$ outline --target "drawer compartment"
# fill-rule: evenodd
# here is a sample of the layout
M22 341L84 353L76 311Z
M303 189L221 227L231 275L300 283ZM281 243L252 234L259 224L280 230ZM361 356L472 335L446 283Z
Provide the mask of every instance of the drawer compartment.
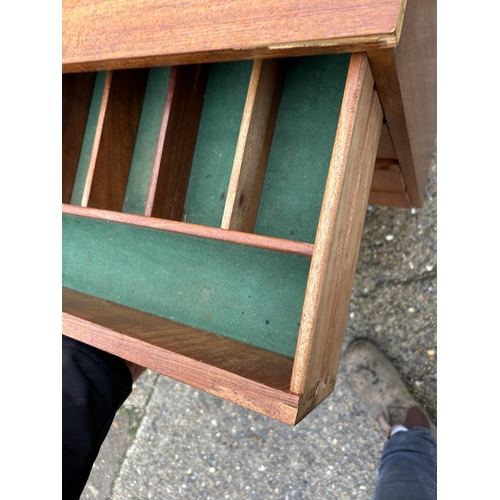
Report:
M288 424L295 425L334 389L356 262L382 123L382 112L365 54L342 54L281 60L267 60L97 73L93 90L85 131L68 131L81 150L71 196L63 195L63 333Z

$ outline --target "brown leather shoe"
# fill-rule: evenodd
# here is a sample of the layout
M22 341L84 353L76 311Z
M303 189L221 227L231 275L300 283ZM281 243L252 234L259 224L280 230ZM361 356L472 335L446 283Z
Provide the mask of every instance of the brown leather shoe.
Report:
M425 412L407 390L398 372L391 362L376 345L366 339L356 339L347 346L345 354L345 361L349 377L349 382L365 405L369 412L379 423L388 437L394 425L403 425L408 428L415 426L428 427L436 438L437 430Z

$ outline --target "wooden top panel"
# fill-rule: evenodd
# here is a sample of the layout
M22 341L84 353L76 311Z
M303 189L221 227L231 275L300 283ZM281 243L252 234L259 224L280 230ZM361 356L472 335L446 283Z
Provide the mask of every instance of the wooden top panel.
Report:
M241 0L229 2L225 0L175 0L63 0L62 26L63 32L62 62L64 72L72 72L131 67L166 65L268 57L278 57L330 52L365 50L369 47L394 47L398 41L406 0L258 0Z

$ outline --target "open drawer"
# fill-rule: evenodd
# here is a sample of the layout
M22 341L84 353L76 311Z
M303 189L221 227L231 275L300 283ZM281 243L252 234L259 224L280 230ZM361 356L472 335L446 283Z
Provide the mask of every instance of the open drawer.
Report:
M383 118L366 54L356 53L274 60L263 60L63 75L63 333L173 378L283 422L295 425L334 390L353 280Z

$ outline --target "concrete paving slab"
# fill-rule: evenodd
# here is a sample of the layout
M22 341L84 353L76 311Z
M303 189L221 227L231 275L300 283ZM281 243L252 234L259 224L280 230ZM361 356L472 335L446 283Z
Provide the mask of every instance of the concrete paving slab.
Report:
M184 385L162 377L148 406L146 415L123 464L113 490L112 499L147 499L152 498L175 499L281 499L330 498L340 495L346 498L360 498L358 493L372 491L376 482L376 467L383 444L380 433L374 423L359 414L353 417L350 405L343 402L354 400L348 389L339 384L338 391L295 428L285 425Z

